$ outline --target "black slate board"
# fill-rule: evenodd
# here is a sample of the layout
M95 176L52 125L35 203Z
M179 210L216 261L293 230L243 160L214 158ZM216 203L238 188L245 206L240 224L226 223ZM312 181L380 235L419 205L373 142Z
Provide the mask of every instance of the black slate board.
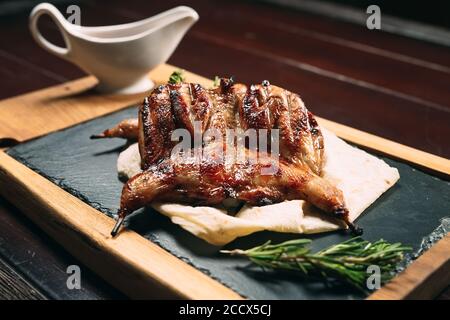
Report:
M114 125L120 120L136 116L136 108L130 108L18 145L8 150L8 154L49 179L58 185L104 213L111 216L118 208L122 184L116 175L116 163L118 155L125 145L124 140L116 139L91 141L88 136ZM342 285L334 285L327 287L321 282L305 280L292 274L263 272L259 269L249 268L249 264L243 259L221 255L219 249L193 236L154 211L148 208L145 212L138 212L128 218L128 226L155 243L246 297L256 299L354 299L365 298L360 292ZM416 169L406 164L383 157L386 162L399 169L401 178L399 182L379 199L359 218L358 224L365 229L364 238L373 241L383 238L395 242L399 241L412 246L417 250L423 237L431 233L439 224L440 219L450 215L450 183ZM261 232L236 240L226 248L245 248L259 244L270 239L275 242L301 237L314 238L313 249L318 249L348 239L349 235L339 232L309 236Z

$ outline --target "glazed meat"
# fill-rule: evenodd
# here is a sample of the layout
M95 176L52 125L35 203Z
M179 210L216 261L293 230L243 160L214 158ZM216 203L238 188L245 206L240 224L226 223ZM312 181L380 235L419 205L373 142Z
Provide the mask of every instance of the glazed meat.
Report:
M352 229L356 230L354 225L350 223L342 192L327 181L311 172L308 168L290 165L283 160L273 163L272 157L262 154L255 155L253 151L245 149L247 162L240 163L233 161L228 165L217 158L212 150L218 147L212 143L206 147L205 153L209 155L198 161L179 161L169 158L151 166L141 173L128 180L123 189L121 198L118 222L112 232L113 236L117 233L125 217L134 211L145 206L155 200L187 203L197 205L214 205L222 203L226 199L231 198L241 200L252 205L265 205L280 202L285 200L304 199L326 212L332 213L336 218L340 219ZM272 164L277 166L276 175L261 175L262 168ZM258 162L249 160L258 157Z
M272 129L279 129L279 147L280 157L291 163L298 164L305 164L315 173L320 175L323 164L323 139L318 125L312 113L307 110L302 100L298 95L273 85L266 81L261 84L248 86L238 83L234 83L232 79L221 79L220 86L212 89L206 89L198 84L187 83L162 85L156 88L144 102L139 115L141 128L138 128L138 121L131 119L124 120L115 127L91 138L105 138L118 137L137 140L139 135L139 143L143 169L147 168L168 156L174 144L171 140L172 131L177 128L186 128L194 136L195 121L201 122L201 131L213 128L225 135L227 129L257 130L266 129L269 136Z
M313 115L306 108L299 96L265 81L261 84L248 86L236 83L231 79L221 79L220 86L213 89L206 89L198 84L186 83L161 85L155 89L140 107L138 119L128 119L92 138L118 137L138 140L143 172L129 180L123 188L118 220L112 234L116 234L126 215L154 201L176 201L194 204L215 205L228 198L238 199L253 205L262 205L296 199L303 199L344 222L353 231L360 232L348 219L348 211L341 191L321 177L323 162L323 138L319 127ZM186 129L193 138L198 130L203 133L211 128L225 137L229 129L245 131L250 129L263 130L269 135L276 129L279 135L279 159L276 163L275 175L261 175L261 168L270 164L274 165L273 158L261 150L213 142L203 142L203 150L210 151L218 147L239 152L242 148L247 157L253 157L259 161L234 162L227 164L215 158L216 152L204 153L197 160L179 161L171 153L178 141L171 141L174 129Z
M117 124L114 128L106 129L103 133L96 135L92 135L90 139L94 139L109 138L118 137L130 140L137 140L138 134L138 119L126 119Z

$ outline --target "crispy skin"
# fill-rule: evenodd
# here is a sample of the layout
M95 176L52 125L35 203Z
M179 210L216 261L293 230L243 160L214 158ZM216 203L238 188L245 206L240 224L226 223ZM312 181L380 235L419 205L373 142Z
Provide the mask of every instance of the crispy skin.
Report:
M145 98L144 102L140 108L138 117L139 123L139 149L142 161L142 169L146 169L151 163L155 163L169 156L173 145L171 138L171 134L176 127L174 121L172 109L172 103L169 88L162 86L154 90L152 94L147 98Z
M293 164L306 165L315 173L320 175L323 164L323 138L314 116L306 108L299 96L281 88L265 83L261 85L252 85L245 95L239 106L239 111L241 123L244 129L254 128L257 129L280 129L280 156Z
M122 138L130 140L136 140L138 136L139 132L138 125L138 119L125 119L115 126L104 131L100 134L91 136L91 139L112 138L116 137L118 138Z
M129 119L124 122L134 124L134 129L123 130L123 123L104 132L102 137L120 137L138 139L143 173L131 178L123 188L118 221L112 233L116 234L126 215L154 201L163 201L167 200L208 205L218 204L228 198L235 198L256 206L296 199L303 199L346 223L352 230L358 231L348 219L348 214L342 192L329 182L320 177L324 161L323 138L319 127L312 113L308 111L299 96L276 86L270 85L268 81L248 87L244 84L234 83L232 79L221 79L220 87L208 90L197 84L185 83L160 85L147 97L139 110L138 123ZM203 132L209 129L215 129L225 138L227 129L240 129L244 131L250 129L266 129L269 135L272 130L279 129L279 157L276 174L270 175L261 174L261 168L271 160L263 151L250 151L247 146L233 146L237 150L244 149L247 156L258 157L258 162L235 163L227 164L210 157L201 156L197 161L180 161L170 156L176 142L171 139L173 131L180 128L185 129L194 137L198 128ZM207 150L217 148L217 142L204 142L203 147ZM221 144L220 147L225 150L226 146Z
M262 168L274 162L267 155L257 154L246 149L246 161L241 163L237 162L224 163L218 153L214 153L218 145L211 144L206 149L202 158L197 161L193 157L187 161L179 161L168 158L142 172L129 180L123 187L119 216L123 218L128 214L154 201L161 201L177 199L184 203L208 205L220 204L224 199L231 198L245 201L252 205L265 205L293 199L305 199L314 205L347 221L348 217L342 192L324 179L316 175L306 168L291 165L283 161L277 163L278 169L274 175L261 175ZM258 161L250 161L258 157Z
M170 138L171 132L177 128L185 128L194 136L194 121L201 121L201 130L215 129L225 135L225 129L267 129L269 134L271 129L279 129L280 139L280 157L293 164L306 165L315 173L320 175L323 164L323 138L319 127L312 113L307 110L302 100L298 95L264 81L262 85L252 85L248 88L245 84L235 83L230 79L221 79L220 87L212 89L205 89L198 84L184 83L173 85L169 84L160 86L155 89L142 105L139 112L139 129L136 121L127 120L123 122L135 124L135 128L128 130L121 130L122 123L115 127L105 131L100 137L120 137L139 141L143 168L147 168L167 157L173 145ZM132 132L136 135L128 134Z

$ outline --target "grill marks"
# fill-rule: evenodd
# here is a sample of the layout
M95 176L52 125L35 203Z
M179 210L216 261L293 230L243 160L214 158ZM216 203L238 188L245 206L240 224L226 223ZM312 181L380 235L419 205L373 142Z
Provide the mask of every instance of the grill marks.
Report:
M196 120L202 122L202 131L206 130L209 124L210 116L214 105L211 99L205 89L201 85L197 84L189 84L191 93L191 97L193 101L192 104L192 110L193 116Z
M323 160L323 146L322 135L313 116L306 108L299 96L276 86L272 86L266 81L259 85L246 86L242 84L235 84L232 79L222 79L219 88L205 89L197 84L182 83L175 85L163 85L154 90L149 97L145 99L139 113L139 144L144 171L131 179L124 187L119 212L119 218L112 232L115 236L127 214L155 200L187 201L196 204L217 204L228 198L243 200L252 205L264 205L285 200L304 199L319 208L342 220L351 228L356 231L355 227L348 219L348 214L342 192L320 176ZM218 146L222 152L227 145L217 141L203 142L204 151L199 161L176 161L169 156L175 142L170 141L173 131L178 128L188 129L192 138L196 136L196 121L202 121L201 130L217 129L224 138L227 129L253 129L280 130L280 160L277 164L266 153L248 148L242 149L247 155L243 164L235 161L224 165L221 152L215 152ZM276 166L275 174L263 175L261 170L271 164ZM248 160L252 158L259 161L254 163Z
M199 84L184 83L179 85L169 85L170 91L170 95L172 106L172 110L174 114L175 120L179 127L187 129L192 135L194 134L195 122L201 122L201 127L202 131L206 130L209 123L211 112L214 106L206 90Z
M141 138L145 142L140 146L144 169L160 161L168 156L174 144L171 140L171 132L177 128L185 128L194 137L196 120L202 123L200 129L204 132L208 129L215 129L225 138L226 129L240 129L244 131L250 129L267 129L269 136L272 129L279 129L280 156L288 162L307 166L316 174L320 175L323 162L323 146L322 135L314 117L306 108L299 96L281 88L272 85L266 80L259 84L248 87L243 84L234 83L233 79L222 78L218 88L206 89L198 84L187 83L162 85L153 91L148 100L141 108L140 117L144 128L140 132Z
M322 154L317 152L315 147L317 144L316 140L322 139L322 135L313 116L309 117L309 112L306 108L302 100L296 95L290 94L288 99L291 111L290 113L291 119L291 123L290 130L291 128L293 138L291 148L294 155L302 155L294 157L294 162L299 162L306 165L312 169L316 174L320 175L322 167ZM311 117L315 124L315 135L312 134L312 126L310 121Z
M145 99L143 104L140 109L139 116L139 144L142 161L142 169L146 169L151 165L160 161L160 160L168 157L173 146L171 139L171 135L175 127L174 119L171 106L172 106L169 89L164 86L159 86L149 97Z
M194 133L194 122L195 120L191 112L191 96L190 89L188 84L181 84L183 85L168 86L170 91L170 96L171 108L173 112L176 123L178 128L183 128L187 129L192 136Z
M252 129L271 129L270 119L270 115L269 110L266 103L267 99L267 95L264 88L260 85L251 85L244 98L240 110L240 116L244 131L251 128Z
M279 152L281 157L291 163L308 166L314 173L320 175L323 161L323 141L321 132L313 115L306 108L299 96L276 86L271 86L269 82L265 81L260 85L253 85L249 87L238 83L234 83L232 79L221 79L220 87L213 89L205 89L199 84L184 83L173 85L163 85L154 90L150 96L141 107L139 129L136 120L132 119L125 120L113 128L106 130L99 135L91 136L95 138L120 137L130 139L139 137L141 154L143 159L143 168L160 161L169 155L174 144L171 140L172 131L178 128L187 129L192 139L197 133L203 134L209 129L216 129L207 136L215 136L227 137L227 129L239 129L242 133L249 129L266 129L269 138L272 134L271 130L279 129ZM271 142L268 138L267 150L271 149ZM257 137L265 133L258 131Z
M323 144L321 132L313 116L306 108L303 102L298 95L289 92L281 88L271 85L264 81L262 85L253 85L247 92L243 100L240 110L240 117L243 129L253 128L258 129L268 129L270 134L271 129L280 129L280 154L282 158L289 159L290 162L309 166L314 173L320 175L323 162Z

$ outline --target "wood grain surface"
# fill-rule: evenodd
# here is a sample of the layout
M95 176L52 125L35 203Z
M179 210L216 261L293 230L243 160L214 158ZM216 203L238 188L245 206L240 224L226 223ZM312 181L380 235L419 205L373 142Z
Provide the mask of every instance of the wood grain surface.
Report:
M43 232L10 203L0 197L0 224L2 228L0 235L0 254L3 267L15 272L10 276L11 282L17 281L20 288L20 297L16 294L7 294L10 290L10 281L0 281L1 291L0 299L29 299L24 296L34 297L34 292L38 291L48 299L74 299L78 300L95 299L123 299L127 297L104 281L63 248L58 242ZM68 277L67 268L74 265L80 267L81 277L81 289L69 289L66 284Z
M21 276L16 272L8 265L4 262L0 260L0 294L1 300L45 300L45 297Z
M450 68L450 48L444 47L367 29L325 17L253 2L237 1L215 2L201 0L188 3L199 12L201 18L181 43L169 62L211 78L217 75L235 75L239 81L256 82L265 79L301 94L309 108L321 116L445 158L450 156L448 140L450 133L450 98L448 77ZM37 46L30 36L27 25L28 11L0 19L0 55L2 84L0 88L0 98L7 98L82 77L84 73L72 64L54 57ZM82 25L104 25L128 22L143 18L185 2L174 0L160 2L112 0L107 3L81 1ZM3 214L12 224L0 224L0 234L13 234L22 227L21 212L2 202ZM38 280L48 282L66 274L59 268L52 268L50 261ZM51 261L58 261L60 254L50 242L47 247L43 244L38 247L36 254L46 256ZM63 44L52 21L42 21L43 32L58 43ZM17 237L17 242L29 241L35 243L39 230L31 225L29 231ZM43 122L40 134L59 125ZM9 250L22 247L9 243L2 243L2 247ZM23 138L31 135L27 129L22 133L14 133ZM27 113L21 113L22 122L26 122ZM101 104L93 112L103 112ZM27 270L44 266L37 263ZM60 110L59 117L70 117ZM62 3L59 7L65 13L65 7Z

